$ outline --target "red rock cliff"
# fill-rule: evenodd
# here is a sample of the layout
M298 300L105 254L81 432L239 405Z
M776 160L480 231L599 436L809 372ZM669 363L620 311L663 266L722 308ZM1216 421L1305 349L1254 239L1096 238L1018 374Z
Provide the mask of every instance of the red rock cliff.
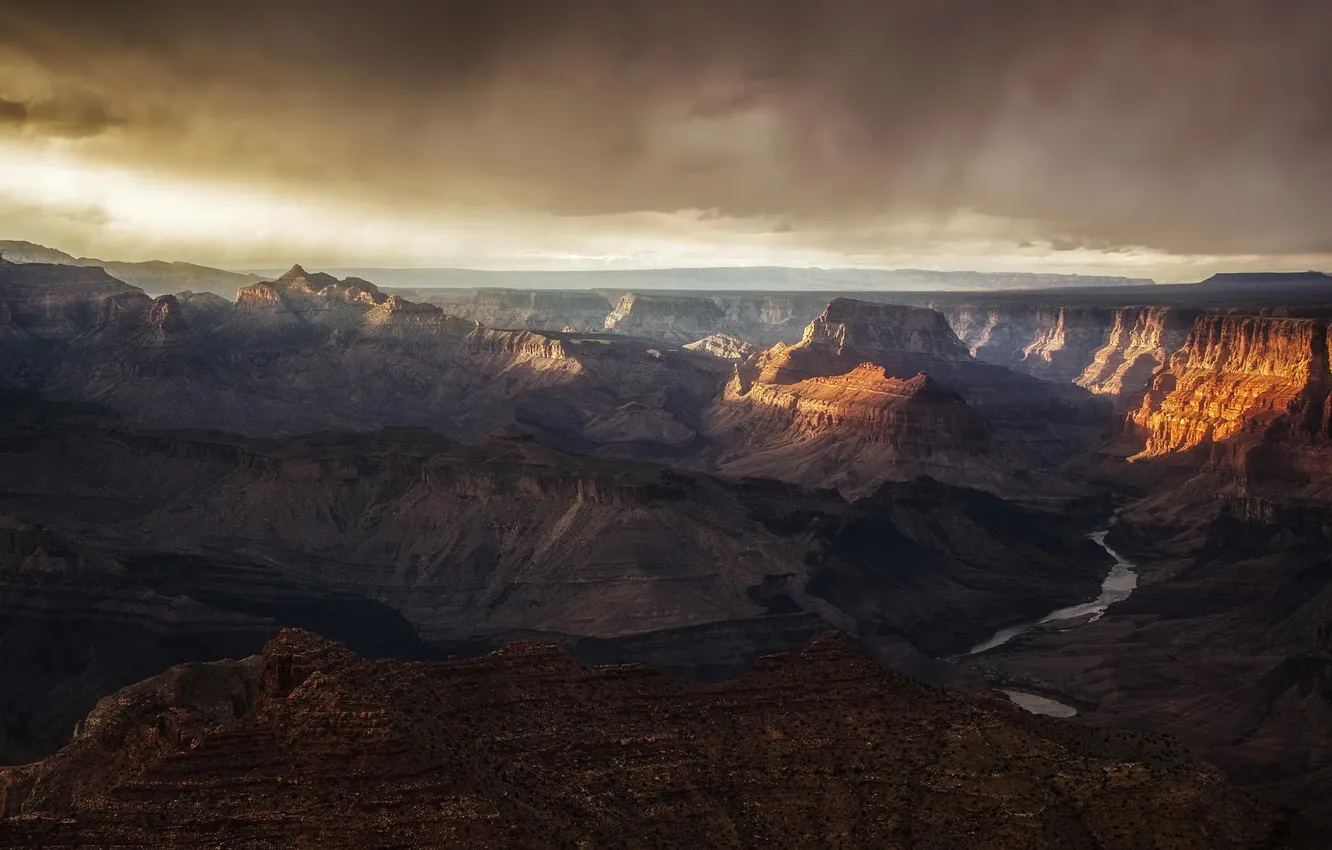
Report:
M1120 402L1132 400L1147 387L1155 370L1165 365L1172 353L1184 345L1196 316L1193 312L1157 306L1149 307L1115 309L1108 339L1074 382L1097 394L1110 397Z
M1133 460L1164 457L1202 448L1213 465L1245 478L1277 477L1304 484L1332 469L1322 458L1330 452L1328 398L1332 388L1327 347L1328 326L1325 320L1209 315L1198 318L1183 347L1170 358L1169 367L1157 375L1141 406L1130 415L1130 424L1143 446Z

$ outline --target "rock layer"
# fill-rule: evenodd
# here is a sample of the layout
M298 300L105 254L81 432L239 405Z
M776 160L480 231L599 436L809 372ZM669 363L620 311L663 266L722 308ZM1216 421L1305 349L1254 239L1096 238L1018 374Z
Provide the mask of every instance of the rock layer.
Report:
M677 344L692 341L722 329L724 314L715 302L709 298L680 295L628 293L621 297L613 310L605 317L604 326L607 331L633 336L641 336Z
M1099 395L1111 397L1119 404L1133 403L1147 387L1156 371L1166 365L1171 355L1183 346L1196 317L1194 312L1164 307L1116 309L1106 344L1094 354L1093 360L1076 379L1076 383Z
M1140 408L1131 414L1130 421L1143 444L1135 460L1160 459L1200 450L1208 462L1244 480L1274 479L1296 486L1324 483L1329 470L1329 393L1332 389L1325 321L1231 316L1199 316L1184 346L1172 356L1168 368L1157 375Z
M1261 848L1278 844L1280 816L1225 785L1214 769L1183 756L1166 741L1137 733L1114 739L1066 723L1032 717L997 700L929 689L879 669L833 636L796 655L768 658L738 683L705 689L668 680L636 667L584 667L549 647L523 642L476 661L436 664L370 663L308 633L285 631L256 659L175 669L102 701L71 745L44 762L1 774L0 846L81 844L195 847L225 842L264 849L308 841L343 847L419 844L479 847L615 846L631 835L639 846L826 846L829 842L879 847L1094 847Z
M721 455L722 469L735 474L769 474L814 485L836 486L857 494L879 482L924 473L955 483L966 482L1008 495L1035 496L1032 473L1046 463L1058 461L1102 434L1109 423L1109 408L1079 388L1042 381L973 359L941 314L931 309L834 299L795 346L778 344L749 364L741 364L709 421L708 433L726 448ZM1052 484L1043 495L1058 499L1071 491Z

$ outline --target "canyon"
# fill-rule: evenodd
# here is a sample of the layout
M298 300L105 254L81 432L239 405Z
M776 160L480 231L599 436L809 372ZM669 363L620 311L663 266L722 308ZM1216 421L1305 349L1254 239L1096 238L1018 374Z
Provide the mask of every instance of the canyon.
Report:
M607 775L599 747L625 736L700 735L719 704L743 704L767 725L724 730L673 758L669 783L640 790L663 806L662 842L680 841L679 782L711 789L690 799L745 844L780 830L815 830L801 808L772 823L735 819L736 765L712 765L700 753L727 746L761 747L764 779L818 738L839 758L853 751L850 727L810 726L822 700L875 700L943 730L957 717L986 718L954 762L1005 744L1004 759L1053 759L1065 775L1128 776L1143 799L1196 802L1181 821L1207 823L1209 846L1314 846L1327 825L1316 802L1332 792L1329 701L1332 378L1327 343L1332 297L1316 277L1229 277L1190 286L1127 285L1022 291L742 292L704 288L400 290L372 277L292 269L224 296L187 285L154 295L95 266L0 261L0 639L0 752L7 763L0 843L148 841L145 824L228 793L230 769L250 787L285 788L304 821L266 818L278 791L250 792L224 827L262 847L314 822L373 843L364 816L332 816L351 789L320 800L296 784L276 785L255 741L289 741L303 777L326 776L337 746L394 795L386 829L492 846L517 829L494 746L548 765L577 725L571 705L603 704L630 725L587 728L586 761L568 761L551 776ZM453 814L425 817L385 756L439 737L439 712L469 711L448 683L475 674L481 690L509 680L560 695L541 728L510 739L481 711L466 722L488 725ZM1165 827L1099 813L1098 792L1029 820L985 815L993 847L1025 835L1030 846L1144 846ZM292 693L384 719L404 710L365 682L371 671L420 684L426 718L366 721L289 703ZM1104 542L1135 565L1137 589L1089 612L1116 560L1086 535L1108 527ZM533 829L568 830L558 811L576 786L559 784L531 798ZM843 821L829 834L909 844L920 823L888 828ZM803 775L813 801L849 792L848 765ZM1069 707L1072 719L1038 718L1004 702L1009 691ZM814 737L766 737L776 710ZM670 704L648 727L624 700ZM323 661L292 674L292 646ZM955 809L939 829L982 829ZM188 830L225 828L193 813L179 827ZM641 757L659 765L668 753L655 742ZM625 829L622 809L603 828Z

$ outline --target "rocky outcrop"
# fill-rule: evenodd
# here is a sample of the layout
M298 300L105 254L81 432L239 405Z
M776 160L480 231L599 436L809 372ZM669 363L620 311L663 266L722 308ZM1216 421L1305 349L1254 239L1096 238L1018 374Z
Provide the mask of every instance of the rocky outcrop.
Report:
M214 293L186 290L174 294L181 307L185 321L192 327L202 330L210 329L220 324L230 317L233 307L232 302Z
M836 636L824 637L797 654L771 657L735 684L705 688L661 677L641 667L584 667L552 647L523 641L477 660L432 664L368 663L310 634L284 631L253 660L176 668L101 702L72 744L43 762L5 772L0 842L191 847L228 843L249 846L290 846L303 840L342 847L414 843L472 847L546 847L565 841L612 847L631 834L644 846L672 847L704 840L715 846L824 846L830 833L860 847L916 844L923 833L940 846L1062 848L1070 845L1197 848L1277 846L1281 815L1227 786L1214 768L1190 759L1157 737L1129 733L1116 740L1071 724L1030 717L996 699L932 689L879 669Z
M969 362L971 358L939 312L924 308L835 299L829 303L825 311L808 326L800 343L794 346L778 345L765 354L761 361L759 382L788 384L808 378L845 372L862 362L882 366L888 376L907 379L924 370L932 373L951 372L954 365Z
M1332 389L1327 342L1327 323L1321 320L1209 315L1198 317L1183 347L1171 357L1168 367L1159 373L1130 422L1142 448L1133 459L1145 461L1201 451L1204 461L1252 484L1270 478L1293 486L1316 484L1330 471L1328 394Z
M905 480L925 473L953 482L972 475L993 447L981 417L959 396L923 373L906 380L888 377L881 365L863 364L843 375L808 378L788 385L758 381L746 385L738 368L712 421L710 434L725 438L736 448L719 459L726 474L745 476L767 475L819 486L831 486L851 495L873 491L884 480Z
M696 351L727 360L745 360L758 353L761 349L755 344L728 334L718 333L682 346L686 350Z
M1195 312L1167 307L1116 308L1107 341L1093 356L1093 360L1074 381L1096 394L1113 398L1117 404L1136 403L1157 370L1165 365L1173 353L1183 346L1196 318Z
M612 311L605 316L604 327L607 331L633 336L638 336L677 344L693 341L722 329L724 315L720 307L710 298L679 295L628 293L621 297Z
M789 415L795 428L817 433L829 429L849 428L899 448L915 444L924 451L950 441L979 450L985 446L985 428L982 420L958 395L922 373L913 378L904 380L888 377L882 366L863 364L844 375L809 378L793 384L756 383L743 397L754 405L768 407ZM728 385L728 395L741 397L739 379Z
M309 273L298 264L274 281L257 283L237 290L236 307L245 312L271 312L294 317L307 323L335 327L360 322L367 312L388 299L373 283L356 278L338 279L325 273Z
M956 484L964 481L1015 496L1013 469L1033 470L1064 457L1099 436L1109 424L1109 405L1098 405L1082 389L1045 382L973 359L941 314L932 309L834 299L796 346L776 345L748 365L741 365L712 415L709 434L728 448L720 455L721 468L733 474L770 474L808 484L861 492L877 483L925 473ZM1064 491L1053 485L1046 496Z

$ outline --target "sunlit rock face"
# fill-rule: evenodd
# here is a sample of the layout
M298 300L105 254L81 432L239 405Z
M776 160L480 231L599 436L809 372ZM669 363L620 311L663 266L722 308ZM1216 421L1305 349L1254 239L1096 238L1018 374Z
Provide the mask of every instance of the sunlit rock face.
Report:
M325 273L310 273L297 265L274 281L258 283L238 289L236 303L240 310L248 312L265 312L290 316L310 324L336 327L358 323L370 309L387 302L388 296L372 283L356 278L341 280Z
M761 351L759 346L747 341L728 334L718 333L684 345L683 349L705 353L718 358L728 360L745 360Z
M1183 347L1170 358L1169 366L1156 376L1140 407L1129 416L1130 425L1142 445L1134 460L1148 460L1202 449L1213 466L1246 478L1274 476L1302 483L1325 475L1332 467L1327 458L1329 443L1329 371L1326 320L1209 315L1198 317Z
M807 327L800 343L793 346L777 345L763 356L759 381L766 383L790 384L806 378L847 372L862 362L881 366L888 377L908 378L928 368L930 372L950 371L955 364L965 363L973 359L953 332L942 314L927 308L871 303L839 298L830 302L824 312Z
M1172 354L1184 345L1198 313L1193 311L1158 306L1150 307L1115 309L1106 344L1096 351L1091 362L1076 379L1076 383L1094 393L1115 399L1118 404L1133 402L1147 388L1155 371L1165 365Z
M731 474L768 475L858 493L878 482L928 474L942 480L1010 493L1027 489L1036 476L1023 478L1046 462L1055 462L1109 425L1109 409L1079 387L1040 380L974 359L939 312L926 308L835 299L807 328L801 341L794 345L779 344L739 366L710 419L708 433L725 447L721 467Z

